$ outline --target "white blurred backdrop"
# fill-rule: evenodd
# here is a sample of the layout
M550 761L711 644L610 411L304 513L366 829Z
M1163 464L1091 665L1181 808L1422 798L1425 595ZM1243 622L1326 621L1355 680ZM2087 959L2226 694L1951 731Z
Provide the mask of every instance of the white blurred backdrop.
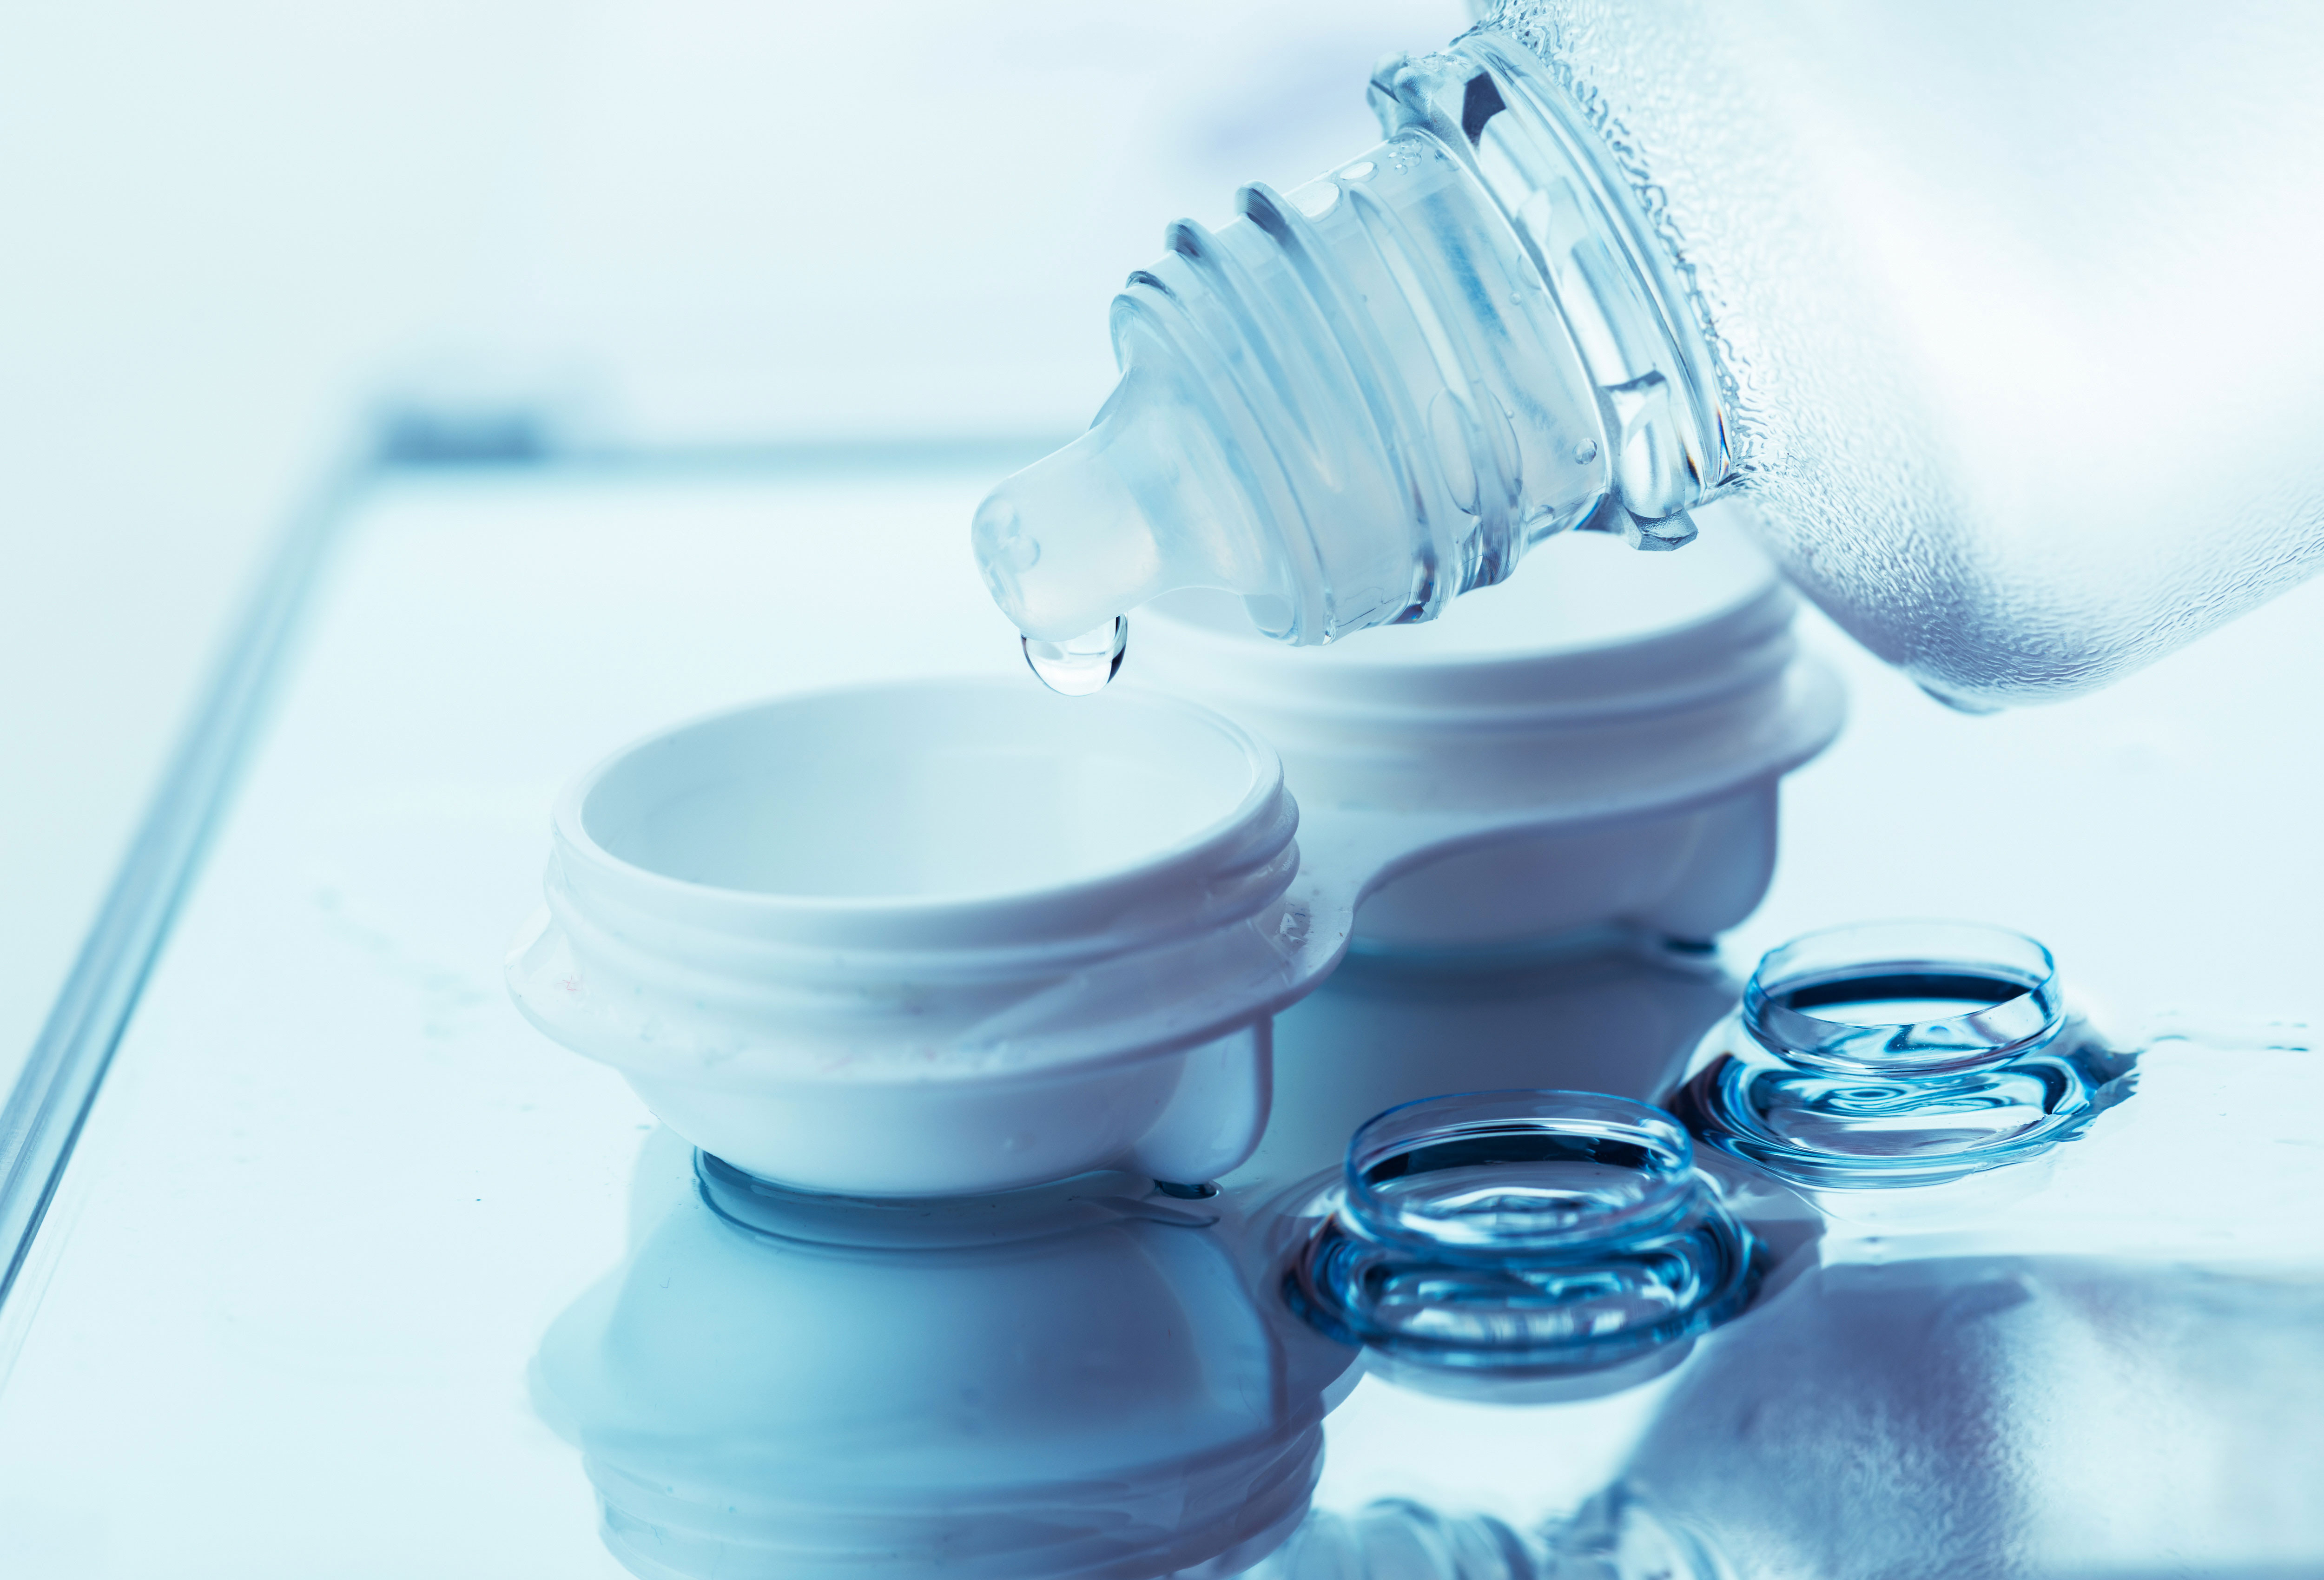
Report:
M1361 89L1379 55L1435 47L1467 24L1459 0L1182 0L1164 8L1030 0L895 0L873 8L744 0L88 0L0 11L0 1079L35 1034L263 545L383 403L532 410L590 445L687 452L852 439L1052 436L1084 424L1111 382L1104 304L1177 215L1223 223L1241 181L1291 185L1376 138Z

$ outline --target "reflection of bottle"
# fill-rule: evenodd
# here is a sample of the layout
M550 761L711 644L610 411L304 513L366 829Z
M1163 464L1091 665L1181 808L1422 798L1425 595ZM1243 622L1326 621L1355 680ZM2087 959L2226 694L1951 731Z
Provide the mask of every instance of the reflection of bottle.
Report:
M1256 1297L1242 1260L1245 1225L1231 1195L1188 1202L1148 1196L1145 1180L1107 1173L999 1197L862 1200L789 1193L704 1158L699 1189L667 1200L620 1272L564 1314L544 1339L535 1374L543 1413L585 1448L610 1548L643 1576L918 1575L932 1571L996 1579L1234 1575L1279 1542L1304 1513L1320 1456L1324 1392L1351 1357Z
M2324 1313L2319 1267L2194 1271L2167 1260L2087 1255L2000 1256L1951 1253L1901 1262L1829 1265L1807 1271L1759 1317L1714 1336L1669 1396L1628 1466L1628 1481L1717 1548L1736 1580L1856 1580L1861 1576L2131 1575L2286 1575L2324 1573Z
M1268 633L1303 642L1437 614L1456 593L1501 580L1532 542L1574 527L1612 530L1649 549L1684 544L1693 507L1727 492L1751 498L1783 568L1866 644L1950 700L1977 706L2086 690L2147 661L2310 574L2324 558L2324 485L2308 463L2324 319L2306 305L2324 114L2324 18L2311 7L2255 5L2200 29L2161 4L1835 7L1789 0L1517 0L1439 56L1383 67L1372 84L1388 140L1289 194L1246 188L1240 219L1219 231L1174 225L1165 260L1132 276L1111 317L1123 381L1086 437L1003 484L978 514L975 543L994 597L1032 638L1066 639L1173 587L1229 588Z

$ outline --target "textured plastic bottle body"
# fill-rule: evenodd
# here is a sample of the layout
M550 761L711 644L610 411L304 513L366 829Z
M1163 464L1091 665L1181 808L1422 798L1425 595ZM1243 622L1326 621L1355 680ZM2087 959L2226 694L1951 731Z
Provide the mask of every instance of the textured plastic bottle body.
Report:
M2310 8L2249 4L2198 30L2163 5L2047 6L2037 19L2001 5L1839 11L1783 0L1723 5L1530 0L1496 19L1544 60L1628 170L1719 352L1741 486L1759 501L1770 545L1796 583L1868 647L1942 694L1976 704L2065 694L2107 683L2293 583L2324 564L2324 487L2307 461L2324 319L2298 308L2300 257L2310 247L2324 111L2310 87L2324 67L2324 21Z
M1946 8L1527 0L1440 55L1385 67L1373 85L1391 140L1286 198L1249 188L1235 226L1173 229L1174 261L1135 280L1116 311L1130 383L1174 396L1140 401L1138 434L1102 422L1086 451L1143 455L1122 517L1092 531L1139 545L1139 580L1082 577L1091 610L1064 595L1084 565L1071 551L989 577L1013 616L1102 619L1169 585L1222 585L1243 594L1269 634L1316 642L1369 624L1431 618L1452 595L1506 575L1530 541L1575 525L1623 530L1646 547L1684 541L1684 511L1723 490L1751 496L1785 573L1866 645L1950 702L1979 708L2100 686L2302 579L2324 562L2324 487L2306 463L2324 317L2301 310L2318 177L2304 153L2324 138L2324 17L2295 6L2250 5L2195 34L2163 5ZM1010 518L1019 560L1047 533L1036 509ZM978 539L990 572L998 556L990 505Z

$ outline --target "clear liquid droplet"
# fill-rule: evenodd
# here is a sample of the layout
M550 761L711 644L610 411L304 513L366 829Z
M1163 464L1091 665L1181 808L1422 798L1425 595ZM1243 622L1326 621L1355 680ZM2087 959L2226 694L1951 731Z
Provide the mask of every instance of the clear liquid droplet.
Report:
M1023 636L1020 640L1028 666L1051 690L1067 696L1091 695L1102 691L1119 671L1126 648L1128 624L1126 616L1117 616L1110 626L1098 628L1062 642L1048 642Z
M1586 465L1595 461L1599 454L1599 446L1594 439L1583 439L1573 446L1572 457L1576 464Z

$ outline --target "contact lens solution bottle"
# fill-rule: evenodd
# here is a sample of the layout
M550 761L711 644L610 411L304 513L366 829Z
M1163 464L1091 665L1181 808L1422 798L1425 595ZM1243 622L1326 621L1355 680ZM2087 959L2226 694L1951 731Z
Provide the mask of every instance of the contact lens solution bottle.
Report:
M1792 0L1513 0L1438 54L1386 63L1370 82L1384 140L1302 186L1244 188L1232 224L1171 225L1163 259L1132 275L1111 312L1121 382L1084 438L1001 484L976 516L973 541L990 591L1030 641L1067 645L1174 589L1226 589L1267 634L1300 644L1440 615L1458 594L1508 577L1531 546L1569 529L1612 531L1643 550L1683 549L1702 504L1736 497L1787 576L1867 647L1948 702L1978 710L2102 686L2304 578L2324 563L2324 479L2310 457L2324 408L2324 321L2308 278L2324 221L2324 11L2286 1L2239 0L2197 14L2152 0L1834 5Z

